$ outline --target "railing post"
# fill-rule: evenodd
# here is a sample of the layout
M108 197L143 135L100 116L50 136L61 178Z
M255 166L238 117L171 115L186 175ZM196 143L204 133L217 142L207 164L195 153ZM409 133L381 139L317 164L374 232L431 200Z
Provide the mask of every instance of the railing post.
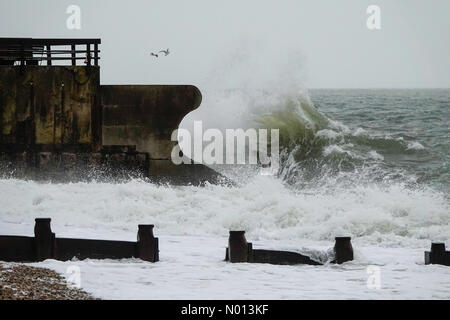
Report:
M98 45L96 42L94 45L94 59L95 57L94 64L96 66L98 66Z
M46 45L47 57L47 65L50 66L52 65L51 56L51 47L50 45Z
M34 227L35 240L36 260L41 261L52 258L54 257L55 245L55 235L56 234L52 233L50 224L51 220L50 218L35 218L35 229Z
M76 55L75 50L76 50L76 46L73 44L71 45L71 49L72 53L71 51L72 62L72 66L75 66L76 64L76 58L75 60Z
M89 43L85 46L87 46L87 65L90 66L91 66L91 56L90 45Z
M25 47L23 43L20 47L20 54L21 62L21 66L24 66L25 64Z

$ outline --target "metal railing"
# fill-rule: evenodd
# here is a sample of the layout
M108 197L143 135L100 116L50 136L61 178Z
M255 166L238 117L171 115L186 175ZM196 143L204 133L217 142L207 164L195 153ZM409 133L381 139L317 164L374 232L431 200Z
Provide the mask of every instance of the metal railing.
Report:
M21 65L40 65L42 61L45 61L47 66L51 66L53 61L70 61L71 65L77 65L77 60L84 60L84 64L88 66L98 66L99 52L98 46L101 42L101 39L63 39L59 38L51 39L41 38L43 39L29 38L0 38L0 65L14 65L18 63ZM65 49L69 47L71 49Z

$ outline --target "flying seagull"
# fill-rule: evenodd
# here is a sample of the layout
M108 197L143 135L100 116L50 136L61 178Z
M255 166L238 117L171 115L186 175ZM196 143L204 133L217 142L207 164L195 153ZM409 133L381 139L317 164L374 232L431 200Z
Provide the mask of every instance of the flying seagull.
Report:
M166 56L170 53L169 51L169 47L168 49L159 51L158 53L162 53L160 52L164 53L165 57Z
M150 53L153 57L154 55L157 59L158 58L158 54L156 54L152 52Z

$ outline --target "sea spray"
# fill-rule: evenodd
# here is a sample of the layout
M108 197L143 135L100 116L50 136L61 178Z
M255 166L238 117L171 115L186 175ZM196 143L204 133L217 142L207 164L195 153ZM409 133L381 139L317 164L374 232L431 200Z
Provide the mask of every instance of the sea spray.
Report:
M210 185L203 188L160 186L137 180L121 183L98 183L48 184L10 179L0 181L0 218L3 223L32 223L34 217L44 216L51 217L54 226L70 226L75 229L79 228L135 231L136 224L151 223L157 225L160 234L173 235L205 235L209 236L226 235L229 230L246 230L251 239L302 239L332 241L336 235L348 234L366 243L386 245L419 246L430 240L450 241L450 205L442 195L428 188L421 190L410 190L399 183L388 186L360 185L331 192L319 188L299 191L290 190L278 178L267 176L256 176L241 187L230 187Z

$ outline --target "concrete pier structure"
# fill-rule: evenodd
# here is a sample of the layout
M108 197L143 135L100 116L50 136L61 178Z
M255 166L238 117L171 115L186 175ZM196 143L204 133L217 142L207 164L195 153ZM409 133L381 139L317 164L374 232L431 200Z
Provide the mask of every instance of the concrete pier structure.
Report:
M174 165L170 157L172 149L178 142L171 141L171 133L177 129L184 116L199 107L202 97L199 89L191 85L102 85L100 81L99 52L100 39L56 39L0 38L0 171L4 174L35 179L66 180L83 179L87 176L112 177L142 176L156 181L199 184L206 182L215 183L220 182L222 176L202 165ZM53 65L57 63L69 62L69 65ZM78 63L84 59L84 66Z

